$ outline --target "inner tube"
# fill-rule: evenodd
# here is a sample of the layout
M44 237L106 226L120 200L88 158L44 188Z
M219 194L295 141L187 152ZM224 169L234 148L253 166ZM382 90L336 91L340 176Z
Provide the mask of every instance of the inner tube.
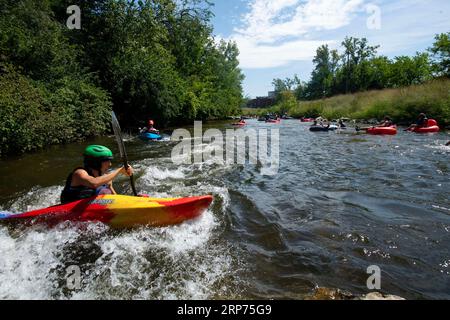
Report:
M375 135L396 135L397 133L397 127L395 126L392 126L388 127L376 127L370 128L366 130L368 134Z
M412 128L412 132L419 133L437 133L440 131L440 127L438 125L437 121L433 119L429 119L427 123L427 127L417 127L413 129Z
M320 126L311 126L309 130L312 132L324 132L333 131L337 129L337 127L335 126L326 127Z
M434 126L430 127L415 128L413 131L413 132L418 133L438 133L440 131L440 127L438 126Z

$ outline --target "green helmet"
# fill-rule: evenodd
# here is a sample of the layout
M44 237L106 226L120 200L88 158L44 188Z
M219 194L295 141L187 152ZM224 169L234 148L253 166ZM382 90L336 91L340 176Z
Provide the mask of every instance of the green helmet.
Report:
M89 145L85 150L83 154L85 158L93 158L99 161L106 161L113 160L113 154L111 150L106 147L99 145Z

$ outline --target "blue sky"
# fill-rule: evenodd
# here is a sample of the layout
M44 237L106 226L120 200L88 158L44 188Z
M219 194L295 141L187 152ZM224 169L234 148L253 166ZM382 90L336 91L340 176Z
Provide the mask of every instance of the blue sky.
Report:
M379 53L392 58L401 55L414 55L417 51L422 52L432 45L436 33L450 32L450 0L293 0L215 0L213 25L216 38L236 41L240 50L240 66L246 77L244 84L244 93L250 97L263 96L272 89L271 83L274 78L286 78L298 74L302 80L308 81L313 67L312 60L318 46L328 44L333 48L339 48L344 36L366 37L372 45L380 45Z

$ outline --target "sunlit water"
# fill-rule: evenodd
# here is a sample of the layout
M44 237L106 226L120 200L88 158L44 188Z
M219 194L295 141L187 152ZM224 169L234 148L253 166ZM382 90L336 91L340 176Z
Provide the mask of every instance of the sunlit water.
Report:
M311 294L316 287L339 288L357 295L367 293L367 267L377 264L382 270L382 292L409 298L450 299L450 233L449 166L450 148L443 145L450 139L448 134L418 135L401 132L395 137L356 135L353 131L337 133L310 133L307 125L291 119L275 126L250 120L248 129L280 128L280 167L277 175L263 176L259 165L219 165L210 160L200 164L174 165L171 160L171 150L177 144L169 141L146 143L128 136L126 144L131 162L136 171L138 191L157 197L177 197L208 194L214 195L214 201L210 209L198 219L174 227L153 229L147 228L119 232L101 224L64 224L52 229L37 226L29 228L15 228L0 225L0 299L253 299L280 298L301 299ZM69 172L81 162L80 155L86 143L57 146L43 152L2 161L0 169L0 211L21 212L57 204L64 181ZM82 289L72 291L67 288L66 269L73 265L80 266L82 273ZM124 193L130 193L128 179L120 178L116 189ZM88 142L106 144L117 152L113 137ZM219 123L218 128L223 130L231 128Z

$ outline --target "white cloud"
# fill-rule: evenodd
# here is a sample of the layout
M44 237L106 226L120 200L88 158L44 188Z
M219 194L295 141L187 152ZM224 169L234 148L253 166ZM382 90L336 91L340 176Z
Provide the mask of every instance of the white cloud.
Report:
M289 41L279 45L270 45L257 43L254 40L239 36L236 36L231 39L236 42L240 51L240 63L241 67L250 69L273 68L283 66L295 61L311 60L319 46L326 43L331 45L335 43L335 40L323 41L307 41L305 40Z
M231 39L237 42L241 53L240 55L241 67L246 68L259 68L278 67L296 61L310 60L314 55L318 46L326 43L333 44L335 40L323 41L316 41L304 40L310 37L311 33L323 30L334 30L350 24L355 13L364 9L364 0L308 0L304 1L296 0L253 0L249 6L250 10L243 18L243 27L235 29Z

